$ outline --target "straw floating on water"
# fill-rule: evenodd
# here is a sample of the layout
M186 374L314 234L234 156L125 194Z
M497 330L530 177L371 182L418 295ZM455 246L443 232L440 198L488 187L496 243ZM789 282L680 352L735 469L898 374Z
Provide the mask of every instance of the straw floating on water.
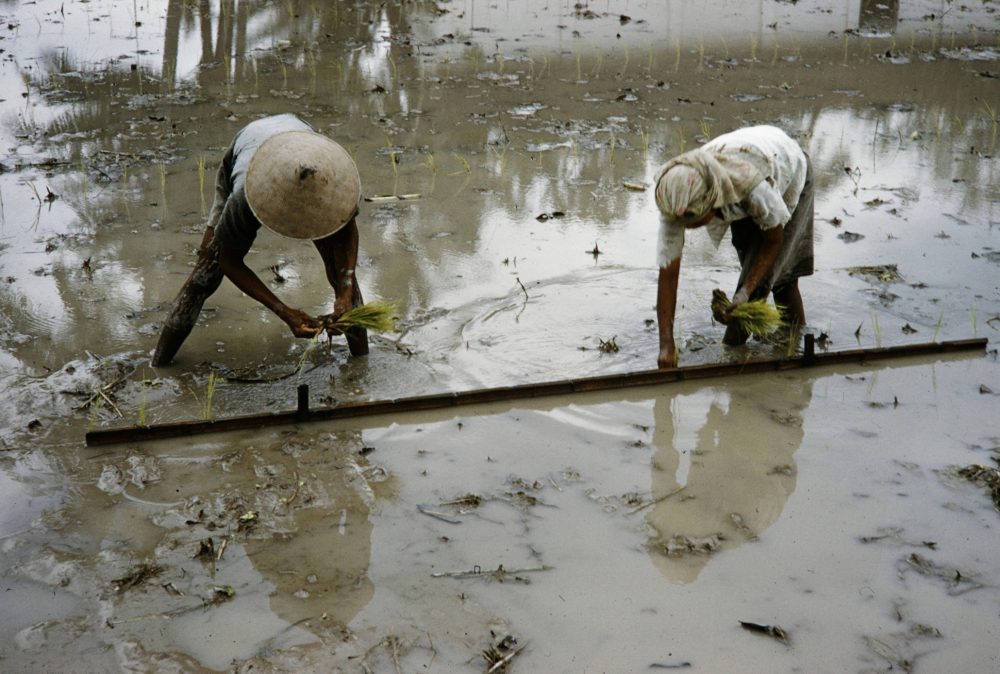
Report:
M713 293L712 308L714 314L728 314L739 322L740 326L745 332L763 337L769 335L785 325L783 317L783 307L769 304L766 300L761 299L746 302L730 309L730 301L723 291L717 289Z
M395 316L396 306L390 303L382 302L370 302L354 308L344 313L335 321L327 321L324 327L337 329L342 331L351 328L362 328L382 332L390 332L395 330Z

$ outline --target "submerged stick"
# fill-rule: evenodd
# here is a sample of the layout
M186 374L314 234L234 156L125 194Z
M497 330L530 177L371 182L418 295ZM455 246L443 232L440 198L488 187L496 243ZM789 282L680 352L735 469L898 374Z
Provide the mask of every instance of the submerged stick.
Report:
M976 338L816 353L811 360L803 357L753 360L737 363L710 364L632 372L573 379L370 401L348 401L333 407L311 409L305 418L296 411L261 413L210 420L170 422L156 425L123 427L87 431L85 438L88 446L144 441L300 423L307 421L334 421L481 404L631 388L662 386L673 383L848 363L863 365L885 359L975 351L983 352L988 343L987 338Z

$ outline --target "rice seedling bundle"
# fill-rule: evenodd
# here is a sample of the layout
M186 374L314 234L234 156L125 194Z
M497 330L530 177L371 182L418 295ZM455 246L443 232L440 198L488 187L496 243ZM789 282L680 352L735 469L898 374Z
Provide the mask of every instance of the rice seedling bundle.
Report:
M343 331L352 328L362 328L382 332L389 332L395 330L395 316L396 306L390 303L382 302L370 302L354 308L346 312L334 321L326 321L324 327Z
M749 301L739 305L734 308L730 308L730 301L723 291L717 289L713 292L712 309L715 316L726 314L738 321L741 328L748 333L764 337L769 335L782 327L785 323L783 317L783 307L772 305L763 299Z

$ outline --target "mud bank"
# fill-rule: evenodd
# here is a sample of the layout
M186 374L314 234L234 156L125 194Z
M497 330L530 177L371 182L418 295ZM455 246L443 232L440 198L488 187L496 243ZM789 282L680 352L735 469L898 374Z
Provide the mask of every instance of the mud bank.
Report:
M481 671L624 672L676 667L700 671L993 671L997 663L994 475L1000 443L992 424L1000 383L995 341L1000 325L1000 197L997 162L1000 67L997 3L761 3L525 2L300 3L46 2L3 7L0 120L0 453L0 669L7 671ZM312 406L641 370L655 365L655 210L650 183L660 163L712 136L747 123L776 123L803 143L817 171L816 273L801 283L810 329L829 350L987 336L985 355L752 377L616 395L594 394L532 404L96 449L82 443L88 429L294 409L298 384L309 384ZM359 278L367 298L397 303L399 332L377 336L367 359L350 359L342 339L310 345L227 283L216 293L173 365L152 369L148 361L167 307L190 269L211 200L212 178L232 134L255 116L293 111L346 146L358 162L363 184ZM685 254L678 311L682 366L780 356L796 346L760 344L725 350L709 310L712 288L732 289L739 267L731 246L692 236ZM278 295L314 314L330 310L331 296L313 248L261 233L247 261Z

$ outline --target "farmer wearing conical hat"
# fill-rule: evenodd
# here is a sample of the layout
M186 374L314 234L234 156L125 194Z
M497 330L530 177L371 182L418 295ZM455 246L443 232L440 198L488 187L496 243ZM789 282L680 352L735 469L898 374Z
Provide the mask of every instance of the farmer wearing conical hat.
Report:
M773 292L775 303L785 308L785 321L792 325L805 326L804 310L797 279L813 273L813 188L810 161L799 145L781 130L774 126L751 126L724 134L667 162L656 174L655 200L661 213L658 247L657 317L659 328L659 368L677 367L673 329L681 256L686 230L705 227L717 246L728 228L739 257L742 272L728 311L714 311L715 319L727 325L723 342L728 345L742 345L749 336L729 314L733 308L748 301L765 298Z
M359 235L356 220L361 194L359 173L352 159L342 147L290 113L259 119L245 126L235 136L217 172L215 197L195 268L180 291L165 322L151 363L156 367L170 362L192 329L205 300L217 289L225 275L243 292L259 302L285 322L296 337L313 337L324 328L320 320L282 302L243 261L261 225L282 236L312 241L323 260L328 281L336 292L332 320L363 301L355 277ZM362 328L350 328L345 334L351 355L368 354L367 332Z

